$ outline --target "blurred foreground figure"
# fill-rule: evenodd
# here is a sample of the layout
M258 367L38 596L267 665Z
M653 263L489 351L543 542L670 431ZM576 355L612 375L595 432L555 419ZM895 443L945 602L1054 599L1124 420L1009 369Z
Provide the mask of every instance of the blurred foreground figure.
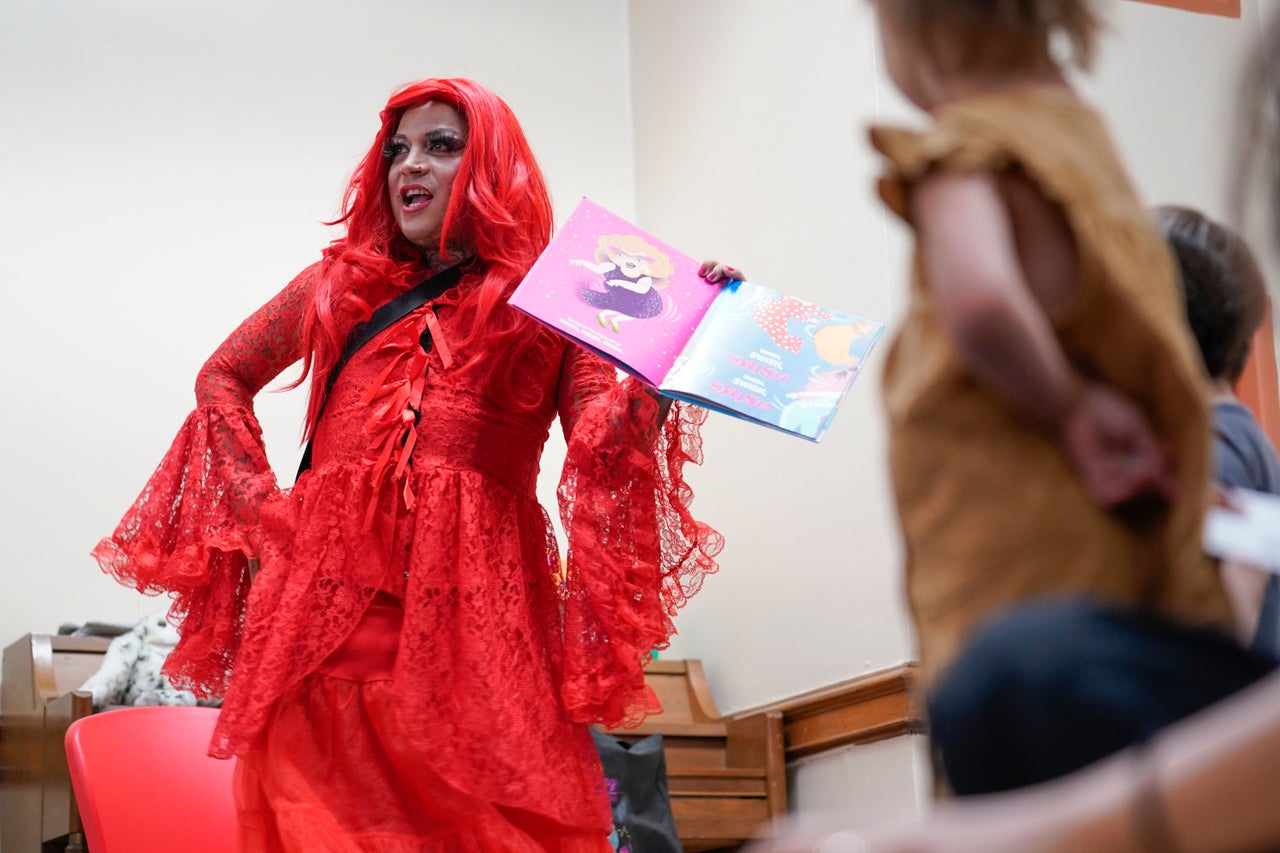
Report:
M909 308L893 343L884 376L892 479L905 541L907 594L916 631L933 742L951 789L962 794L1011 788L1070 772L1133 741L1122 731L1072 746L1074 759L1058 753L1005 774L989 757L1006 747L1006 731L970 720L973 690L946 695L962 678L952 672L984 626L1012 607L1060 596L1087 596L1107 605L1140 609L1189 626L1208 626L1225 634L1232 618L1216 565L1199 547L1203 518L1211 496L1210 417L1200 360L1187 327L1171 255L1132 187L1100 117L1074 94L1049 45L1059 35L1074 47L1077 64L1088 65L1097 23L1088 0L965 1L885 0L876 4L889 74L906 96L929 114L923 131L876 127L871 138L887 162L879 193L917 234Z
M1190 853L1227 853L1280 850L1280 675L1273 671L1256 684L1168 728L1141 749L1129 749L1064 778L1013 792L939 804L928 818L861 828L844 827L839 817L805 817L780 830L776 838L753 849L753 853L799 853L977 853L981 851L1019 851L1023 853L1118 853L1132 851L1186 851ZM1253 59L1245 92L1238 188L1247 187L1261 175L1271 197L1273 237L1280 244L1280 134L1276 125L1280 100L1280 29L1274 29L1265 41L1262 55ZM1119 619L1125 631L1142 632L1144 617Z

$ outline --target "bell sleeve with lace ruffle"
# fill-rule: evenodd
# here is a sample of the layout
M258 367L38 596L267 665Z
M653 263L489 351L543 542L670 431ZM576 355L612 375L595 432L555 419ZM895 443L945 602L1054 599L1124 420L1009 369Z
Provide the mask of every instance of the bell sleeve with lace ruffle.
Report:
M188 416L169 450L113 534L91 552L102 568L121 582L149 595L166 591L173 599L170 614L182 637L164 666L171 681L202 696L222 695L236 654L250 580L247 562L256 555L259 507L278 491L251 402L258 391L300 357L302 321L316 265L311 266L235 330L204 365L196 381L197 408Z
M612 366L572 344L566 350L558 405L569 448L557 496L568 543L563 594L564 646L561 696L571 717L580 723L602 723L607 727L636 724L661 708L644 680L643 669L653 650L665 648L674 632L673 615L718 567L714 559L724 545L721 535L691 515L692 491L682 476L685 463L701 463L700 427L706 410L676 402L662 419L662 402L633 377L617 383Z

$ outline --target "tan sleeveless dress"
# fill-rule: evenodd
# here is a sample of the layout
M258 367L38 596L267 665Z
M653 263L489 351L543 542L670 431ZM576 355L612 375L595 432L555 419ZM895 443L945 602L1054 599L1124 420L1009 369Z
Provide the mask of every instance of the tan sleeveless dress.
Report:
M926 685L946 666L980 622L1020 600L1064 591L1087 592L1111 601L1145 604L1177 619L1226 625L1229 612L1214 563L1203 554L1199 541L1210 476L1210 420L1202 368L1185 321L1173 260L1132 188L1099 116L1069 93L1041 92L981 97L940 109L926 132L879 127L871 130L872 143L888 160L879 190L886 204L911 225L909 199L913 183L933 171L1019 171L1062 207L1077 244L1081 284L1070 306L1050 318L1061 346L1078 371L1107 383L1137 401L1176 460L1179 496L1168 512L1138 522L1103 511L1091 501L1058 446L971 377L940 323L916 253L909 308L887 355L883 392L890 423L891 473L905 539L906 581Z

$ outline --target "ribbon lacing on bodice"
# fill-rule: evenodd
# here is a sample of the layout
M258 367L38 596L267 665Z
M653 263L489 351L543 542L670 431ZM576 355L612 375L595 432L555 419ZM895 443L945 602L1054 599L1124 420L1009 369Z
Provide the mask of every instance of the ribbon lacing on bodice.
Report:
M394 482L401 482L405 509L412 509L416 502L411 478L407 476L417 437L416 427L421 410L429 369L429 352L433 347L438 352L442 367L449 368L452 363L451 351L440 327L433 305L429 303L417 318L410 317L398 324L395 333L383 335L374 351L387 359L387 364L361 400L371 411L362 428L372 441L365 461L371 465L372 494L365 516L366 529L372 525L377 506L377 498L389 474Z

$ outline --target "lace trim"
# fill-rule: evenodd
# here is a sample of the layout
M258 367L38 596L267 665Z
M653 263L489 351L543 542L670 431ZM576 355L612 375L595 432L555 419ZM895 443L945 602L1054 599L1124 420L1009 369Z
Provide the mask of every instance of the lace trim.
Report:
M167 591L173 599L169 615L182 637L168 659L164 670L176 687L190 689L202 697L222 695L237 651L249 583L248 559L256 555L261 532L257 522L258 506L277 489L263 450L260 427L251 412L235 406L204 406L190 414L161 463L111 537L101 541L91 552L103 570L146 595Z
M691 515L692 490L682 476L685 464L702 462L699 428L707 412L676 402L662 427L654 431L659 404L635 379L628 379L586 412L572 436L558 495L569 545L563 594L564 649L561 696L573 720L610 727L633 726L662 709L642 675L653 650L666 648L675 629L672 617L718 568L715 557L723 548L723 536Z

